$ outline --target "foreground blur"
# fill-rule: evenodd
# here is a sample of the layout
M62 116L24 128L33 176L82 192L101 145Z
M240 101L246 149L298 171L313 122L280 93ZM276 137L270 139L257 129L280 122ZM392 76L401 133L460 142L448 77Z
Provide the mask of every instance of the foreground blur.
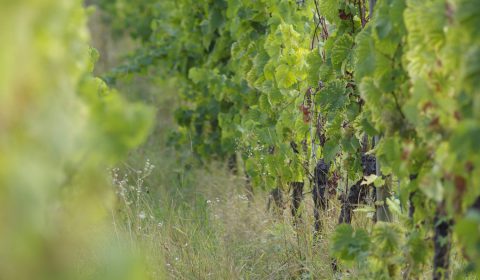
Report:
M152 114L151 109L138 104L129 104L116 93L109 90L102 81L91 76L96 53L88 45L89 36L86 26L86 13L80 0L29 0L25 1L2 1L0 14L0 112L0 279L141 279L145 277L141 259L126 253L121 247L121 236L115 236L108 216L114 198L107 178L106 167L125 155L127 150L141 143L149 130Z

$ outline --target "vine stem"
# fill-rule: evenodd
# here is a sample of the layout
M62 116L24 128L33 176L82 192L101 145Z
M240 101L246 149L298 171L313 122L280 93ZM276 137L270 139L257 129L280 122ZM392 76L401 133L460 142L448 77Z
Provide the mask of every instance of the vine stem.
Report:
M365 0L358 0L359 10L360 17L361 21L362 28L364 28L366 24L365 11Z

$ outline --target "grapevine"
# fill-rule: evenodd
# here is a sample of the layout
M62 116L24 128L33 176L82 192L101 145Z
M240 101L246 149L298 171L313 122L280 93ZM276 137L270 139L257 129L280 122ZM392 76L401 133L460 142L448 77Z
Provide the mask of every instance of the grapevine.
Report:
M480 274L478 214L473 206L480 194L480 184L477 177L480 155L477 143L480 136L479 94L480 54L480 2L476 0L387 0L379 1L347 0L299 1L277 0L228 0L206 1L180 0L174 4L163 1L143 1L152 12L151 33L142 48L162 54L143 67L155 69L159 75L175 75L185 105L178 109L176 117L181 127L171 138L178 142L191 141L199 160L223 158L239 152L252 185L261 188L286 190L295 185L292 214L296 217L304 187L312 189L315 211L315 231L321 231L321 215L327 208L326 192L332 185L342 198L343 206L339 222L349 223L359 201L377 209L375 224L369 232L340 224L332 240L332 254L347 266L355 266L368 279L399 278L401 271L410 279L423 274L418 263L424 263L423 247L415 247L419 240L431 240L433 279L449 278L449 248L456 238L474 270ZM128 6L129 12L140 17L144 8ZM409 234L400 232L399 224L408 230ZM117 70L116 75L127 74Z

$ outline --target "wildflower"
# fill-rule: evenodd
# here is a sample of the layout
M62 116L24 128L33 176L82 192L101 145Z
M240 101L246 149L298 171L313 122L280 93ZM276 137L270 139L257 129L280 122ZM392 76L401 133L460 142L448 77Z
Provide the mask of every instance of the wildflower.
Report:
M146 218L146 215L144 211L141 211L138 216L141 220L142 218L142 220Z

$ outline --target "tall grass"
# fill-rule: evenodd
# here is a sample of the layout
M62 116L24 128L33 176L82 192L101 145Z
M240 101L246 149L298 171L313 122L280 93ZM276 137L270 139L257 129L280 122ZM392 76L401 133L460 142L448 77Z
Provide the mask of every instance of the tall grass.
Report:
M313 212L310 194L305 194L302 221L294 225L288 205L289 196L285 195L287 206L280 214L266 209L268 192L258 190L250 200L247 195L246 180L242 175L231 173L223 162L213 162L201 165L196 163L187 146L181 154L166 145L167 132L174 126L171 118L175 96L166 84L162 84L163 92L153 99L158 105L157 127L144 146L131 153L128 160L111 171L113 184L117 194L117 209L111 215L118 237L126 241L132 250L141 250L147 260L150 274L154 279L168 278L173 279L333 279L330 263L327 238L334 229L338 215L338 204L335 200L323 218L325 230L314 241L313 230Z

